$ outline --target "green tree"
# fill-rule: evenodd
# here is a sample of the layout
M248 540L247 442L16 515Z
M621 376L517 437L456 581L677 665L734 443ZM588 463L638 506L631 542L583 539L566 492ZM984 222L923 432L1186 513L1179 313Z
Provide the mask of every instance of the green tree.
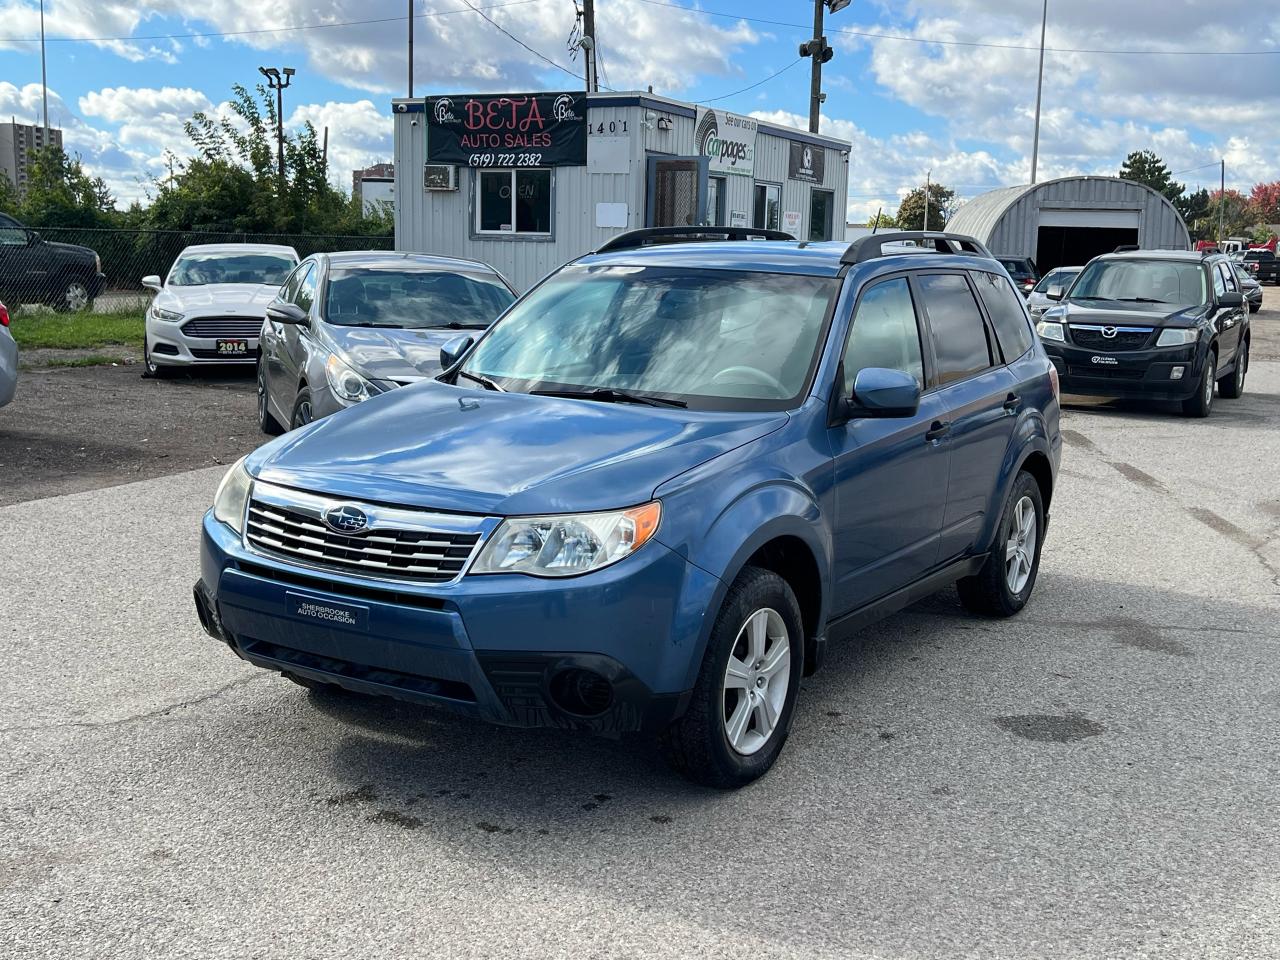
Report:
M29 158L26 192L18 208L19 217L28 224L46 227L106 227L116 225L115 201L103 180L86 174L79 158L71 158L58 146L52 145L33 152Z
M1248 197L1235 190L1227 190L1225 195L1220 191L1214 191L1210 196L1210 208L1208 214L1208 236L1217 237L1221 222L1222 238L1236 236L1252 236L1255 227L1259 221L1257 210Z
M1185 193L1185 185L1174 182L1168 167L1160 157L1150 150L1133 151L1127 156L1118 173L1119 177L1145 184L1163 195L1176 205L1177 201Z
M12 215L17 215L19 211L19 200L16 187L6 174L0 172L0 212Z
M930 230L942 230L949 219L955 202L955 191L940 184L934 183L929 186L928 207L928 225ZM895 218L897 226L904 230L920 230L924 228L926 204L925 188L915 188L902 200Z
M1211 197L1208 190L1202 188L1192 193L1185 193L1173 203L1186 223L1194 239L1198 240L1211 238L1216 228L1207 225L1211 206Z

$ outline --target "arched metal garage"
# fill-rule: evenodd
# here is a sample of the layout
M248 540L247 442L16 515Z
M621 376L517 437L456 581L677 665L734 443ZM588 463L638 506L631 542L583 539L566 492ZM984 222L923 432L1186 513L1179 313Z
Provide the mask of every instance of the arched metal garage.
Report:
M1032 257L1042 274L1057 266L1084 264L1094 256L1114 250L1118 245L1135 244L1144 249L1190 249L1190 234L1180 214L1164 195L1143 184L1118 178L1080 176L1000 189L980 195L962 206L947 225L948 231L974 236L998 256Z

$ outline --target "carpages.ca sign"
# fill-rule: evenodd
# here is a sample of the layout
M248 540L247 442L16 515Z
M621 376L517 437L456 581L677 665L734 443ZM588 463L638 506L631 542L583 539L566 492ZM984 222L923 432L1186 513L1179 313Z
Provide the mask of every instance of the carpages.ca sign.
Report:
M754 155L758 122L751 118L699 106L697 111L696 142L698 154L709 158L709 173L754 176Z

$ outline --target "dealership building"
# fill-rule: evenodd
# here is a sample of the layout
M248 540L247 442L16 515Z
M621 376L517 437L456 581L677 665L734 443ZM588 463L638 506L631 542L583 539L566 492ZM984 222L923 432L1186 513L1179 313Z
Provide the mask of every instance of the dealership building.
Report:
M957 210L946 229L976 237L998 256L1032 258L1042 273L1058 266L1082 265L1094 257L1123 245L1135 245L1143 249L1189 250L1192 241L1182 216L1165 196L1143 184L1115 177L1077 176L1000 189L975 197Z
M493 265L523 291L553 269L625 231L648 226L703 225L777 229L804 240L844 239L849 143L649 93L577 93L454 95L393 101L396 249L478 259Z

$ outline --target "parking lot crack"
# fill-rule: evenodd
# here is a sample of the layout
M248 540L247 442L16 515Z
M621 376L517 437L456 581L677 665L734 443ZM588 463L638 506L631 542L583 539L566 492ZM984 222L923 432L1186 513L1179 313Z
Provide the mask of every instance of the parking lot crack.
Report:
M175 702L144 712L110 720L96 721L57 721L45 724L23 725L0 727L0 734L37 732L64 729L102 729L152 721L166 718L175 711L198 706L215 700L251 682L270 678L269 674L254 674L230 682L199 696Z

